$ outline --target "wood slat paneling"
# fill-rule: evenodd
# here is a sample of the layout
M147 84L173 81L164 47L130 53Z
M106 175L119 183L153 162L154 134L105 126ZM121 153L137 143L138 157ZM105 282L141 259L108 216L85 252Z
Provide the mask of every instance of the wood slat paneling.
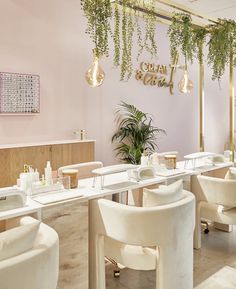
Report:
M55 144L51 145L32 146L26 147L0 149L0 187L12 186L16 184L16 181L23 169L24 164L28 164L33 166L33 168L37 168L41 176L44 172L44 169L48 160L50 160L52 165L52 169L55 170L62 166L77 163L93 161L95 156L94 149L94 142L83 142L81 143Z

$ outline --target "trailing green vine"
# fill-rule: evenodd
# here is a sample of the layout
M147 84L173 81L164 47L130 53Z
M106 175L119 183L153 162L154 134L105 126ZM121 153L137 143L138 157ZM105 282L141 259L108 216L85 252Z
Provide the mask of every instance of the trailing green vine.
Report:
M129 1L130 0L124 0L124 5L122 11L122 32L121 30L122 36L122 57L120 65L120 80L128 80L132 74L132 50L133 44L134 26L135 24L132 13L127 13L127 9L131 9L126 6Z
M236 39L236 22L232 20L218 19L218 23L213 25L208 26L210 33L210 38L208 42L208 63L211 67L213 71L212 77L213 81L215 79L220 80L225 71L226 66L229 64L231 50L234 56L234 67L235 63Z
M207 33L207 29L206 28L198 27L194 27L193 32L194 32L193 37L193 43L195 43L195 56L198 60L200 64L203 64L204 56L204 51L203 53L204 45L204 44L206 40Z
M145 49L152 57L157 55L157 47L155 38L156 30L156 19L154 11L155 10L154 5L155 0L150 0L148 4L143 0L143 5L148 12L144 14L145 30L142 36L142 33L137 14L133 8L138 3L134 0L123 0L120 4L115 3L113 6L114 10L112 14L112 8L110 0L81 0L81 4L88 23L86 31L94 43L96 51L98 57L104 55L108 56L109 52L108 37L110 33L113 39L114 47L114 56L113 60L114 66L120 68L120 80L127 80L131 77L133 69L132 66L132 55L133 57L132 49L134 45L133 40L135 31L139 49L137 59ZM114 30L111 34L111 21L112 17L114 21ZM120 5L122 9L118 9Z
M150 0L147 4L144 0L143 3L143 7L145 8L146 12L143 16L144 17L145 25L145 32L143 36L141 30L140 26L139 21L140 20L136 19L136 23L137 35L139 51L138 50L137 61L144 50L146 50L151 55L151 59L157 56L157 48L155 36L156 36L156 28L157 22L155 14L155 5L154 7L155 2L154 0Z
M152 57L157 55L157 47L155 39L156 27L156 19L154 15L154 0L151 1L146 8L149 13L145 14L145 36L142 35L142 33L137 14L133 13L132 9L136 2L132 0L123 0L122 15L121 36L122 34L122 57L120 65L120 80L128 80L131 76L133 71L132 64L132 58L133 38L135 31L139 49L137 57L138 59L144 49L150 53ZM119 32L117 28L117 19L115 19L115 24L114 39L118 38ZM115 64L119 64L116 60L118 59L118 45L115 43L116 57ZM114 14L116 15L116 10ZM117 16L114 18L118 18Z
M186 61L193 61L193 59L196 47L194 42L193 35L193 28L191 16L187 14L181 13L176 13L172 18L172 22L170 26L169 25L168 33L170 41L170 49L171 59L173 62L175 54L179 51L177 50L181 51L184 56Z
M113 36L114 48L114 66L116 67L120 65L120 51L121 47L120 42L120 15L118 6L116 3L114 10L114 16L115 24L114 22L115 27Z
M141 29L139 20L140 20L139 16L137 16L135 17L136 25L136 29L137 39L138 49L138 53L136 59L138 61L141 54L142 54L144 46L143 47L143 43L142 30Z
M132 50L133 44L134 26L134 20L132 14L130 14L129 17L128 21L128 25L127 30L128 30L127 39L127 60L128 64L127 71L127 80L130 79L130 78L132 74Z
M155 12L155 6L154 0L150 0L145 6L147 12L145 16L145 20L146 30L145 29L146 35L145 33L144 47L150 54L152 58L157 56L157 47L155 38L157 21L156 19Z
M128 69L128 60L129 62L128 55L128 44L126 40L127 40L127 33L128 35L127 27L127 23L128 21L126 15L125 9L123 6L122 21L122 55L120 77L121 80L124 80L126 73Z
M81 0L82 8L87 19L87 27L86 32L92 40L95 46L97 56L104 56L102 55L108 56L109 52L108 39L109 34L111 30L110 25L110 20L112 13L111 4L110 0Z
M138 3L134 0L124 0L118 4L111 5L111 0L81 0L81 4L88 23L86 31L94 43L96 53L98 57L105 55L109 56L109 50L108 39L111 33L114 45L114 66L120 68L120 80L127 80L132 76L133 41L135 32L138 46L137 60L141 54L145 50L150 53L152 57L157 56L156 31L156 23L155 0L146 1L142 0ZM223 75L232 55L234 59L234 65L236 65L235 56L236 58L236 22L232 20L220 19L215 23L206 27L201 28L193 24L190 14L181 13L177 13L173 15L171 24L168 31L168 35L170 40L170 51L172 62L177 52L181 52L184 56L186 61L192 62L196 57L201 65L204 61L203 48L206 41L206 37L209 36L207 62L213 71L212 75L212 79L220 80ZM140 4L146 12L142 14L145 23L140 24L139 13L136 11ZM112 35L111 31L111 20L114 19L114 30ZM115 8L112 14L112 6ZM140 29L144 26L144 30Z
M198 27L192 23L191 16L187 14L179 13L173 15L171 26L169 28L168 33L170 40L170 47L171 59L173 60L174 56L179 49L185 57L185 59L192 62L193 58L197 58L200 64L202 64L204 59L203 50L207 35L209 36L207 61L209 66L212 68L212 78L213 80L217 79L219 81L224 73L226 68L230 61L230 54L233 53L234 61L233 65L236 65L235 57L236 53L236 22L232 20L222 19L218 19L217 23L204 27Z

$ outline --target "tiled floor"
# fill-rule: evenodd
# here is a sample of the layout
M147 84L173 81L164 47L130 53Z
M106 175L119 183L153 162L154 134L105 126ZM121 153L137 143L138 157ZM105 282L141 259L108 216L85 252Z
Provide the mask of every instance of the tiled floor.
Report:
M198 250L194 250L194 285L197 285L209 277L220 269L226 265L236 268L236 227L234 227L234 231L232 233L228 233L217 230L211 228L209 235L202 234L202 249ZM106 269L107 289L155 289L155 271L136 271L127 269L123 269L119 278L113 279L113 268L110 264Z

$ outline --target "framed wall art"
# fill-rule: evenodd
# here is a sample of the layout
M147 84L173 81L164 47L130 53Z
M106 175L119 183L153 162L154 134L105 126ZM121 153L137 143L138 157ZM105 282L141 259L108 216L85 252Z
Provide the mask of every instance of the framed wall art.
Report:
M16 73L0 72L0 115L9 114L21 114L25 115L30 114L36 114L40 112L40 76L38 75L26 74Z

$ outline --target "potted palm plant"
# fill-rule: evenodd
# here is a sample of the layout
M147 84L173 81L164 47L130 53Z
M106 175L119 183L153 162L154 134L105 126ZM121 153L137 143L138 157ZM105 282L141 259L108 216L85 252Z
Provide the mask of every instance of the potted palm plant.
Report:
M150 153L154 152L157 148L156 140L158 134L166 134L165 130L152 126L153 118L147 113L142 112L133 105L122 102L120 105L121 108L116 111L117 130L112 137L112 142L116 144L116 148L117 154L123 162L135 164L140 164L141 157L143 153Z

